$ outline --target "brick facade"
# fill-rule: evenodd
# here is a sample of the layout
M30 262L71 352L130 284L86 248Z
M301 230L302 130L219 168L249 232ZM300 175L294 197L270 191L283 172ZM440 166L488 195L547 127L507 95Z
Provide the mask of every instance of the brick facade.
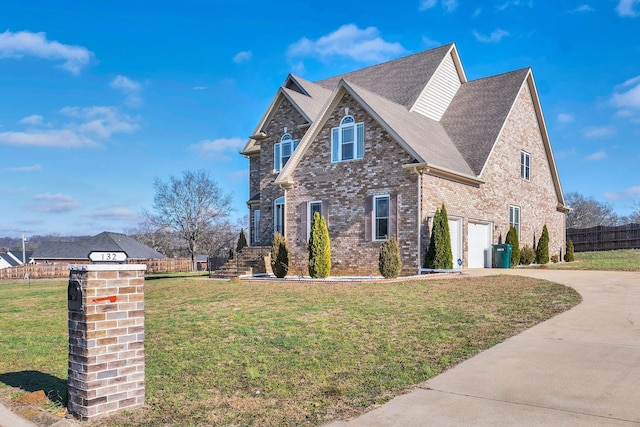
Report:
M70 267L69 350L68 386L68 408L70 413L82 421L89 421L99 417L114 414L125 409L131 409L144 404L145 392L144 313L144 277L145 265L84 265ZM80 282L82 293L79 307L71 307L71 281Z

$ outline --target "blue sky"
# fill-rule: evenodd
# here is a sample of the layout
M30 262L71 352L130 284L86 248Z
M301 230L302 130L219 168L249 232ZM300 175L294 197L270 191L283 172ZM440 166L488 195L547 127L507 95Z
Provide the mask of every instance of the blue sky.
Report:
M22 2L2 2L0 17L0 236L18 236L24 230L28 234L96 234L103 231L127 232L139 224L141 211L152 207L154 178L166 179L188 169L204 169L233 196L234 216L241 218L247 213L248 161L238 154L289 71L313 81L455 41L469 80L532 66L564 191L575 191L613 205L618 214L628 214L634 201L640 201L640 0L597 0L571 1L503 0L476 2L445 0L344 2L331 0L316 2L153 1L66 2L26 0Z

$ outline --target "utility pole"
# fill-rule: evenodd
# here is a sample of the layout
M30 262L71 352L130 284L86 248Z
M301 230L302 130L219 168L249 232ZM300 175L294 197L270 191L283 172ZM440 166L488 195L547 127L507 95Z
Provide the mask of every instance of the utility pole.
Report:
M25 248L26 242L25 231L22 231L22 248L23 256L22 261L23 259L23 264L26 264L26 246Z

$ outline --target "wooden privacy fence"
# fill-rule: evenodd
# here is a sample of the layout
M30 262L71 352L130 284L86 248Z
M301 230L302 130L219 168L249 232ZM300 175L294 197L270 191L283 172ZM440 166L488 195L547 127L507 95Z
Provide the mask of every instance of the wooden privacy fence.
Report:
M60 263L56 264L34 264L22 265L10 268L0 269L0 280L5 279L23 279L28 278L32 279L59 278L68 278L69 274L68 263ZM187 272L191 271L191 258L163 258L161 259L135 260L127 261L127 263L136 264L147 264L146 274L158 273ZM79 263L70 263L74 265Z
M635 249L640 248L640 224L627 224L620 226L598 226L590 228L579 229L573 228L567 229L566 235L567 239L573 242L575 252L612 250L621 249Z

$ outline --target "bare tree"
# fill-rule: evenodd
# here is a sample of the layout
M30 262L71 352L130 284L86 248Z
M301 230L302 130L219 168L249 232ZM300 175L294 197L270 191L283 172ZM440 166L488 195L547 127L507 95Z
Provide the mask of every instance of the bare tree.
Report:
M184 171L181 177L170 176L168 183L156 178L153 183L155 192L153 206L154 214L143 210L143 214L148 222L160 230L173 230L186 244L186 248L191 258L193 271L196 271L196 256L212 227L225 222L228 218L230 210L231 196L225 193L205 170Z
M565 200L572 210L571 212L567 214L566 223L567 228L587 228L602 225L609 226L618 225L620 217L613 211L612 204L600 202L591 197L586 197L576 192L572 192L565 195Z
M628 216L628 222L631 223L640 223L640 201L633 202L631 215Z

